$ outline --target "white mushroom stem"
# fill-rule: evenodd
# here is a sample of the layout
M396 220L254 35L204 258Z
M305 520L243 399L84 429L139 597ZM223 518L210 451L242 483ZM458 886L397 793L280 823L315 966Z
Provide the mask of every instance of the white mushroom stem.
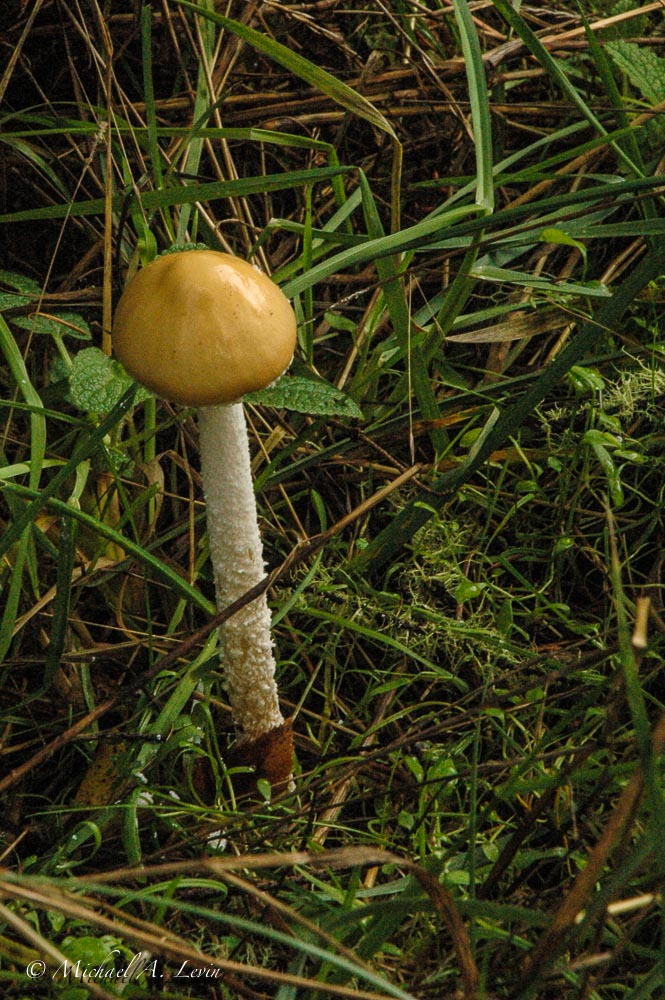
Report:
M203 408L199 414L200 450L203 485L206 501L209 544L215 581L217 606L222 611L265 577L265 569L251 474L248 434L242 402ZM275 663L271 633L271 616L264 594L240 610L221 626L219 632L220 654L225 674L225 683L240 741L251 741L283 723L275 680Z

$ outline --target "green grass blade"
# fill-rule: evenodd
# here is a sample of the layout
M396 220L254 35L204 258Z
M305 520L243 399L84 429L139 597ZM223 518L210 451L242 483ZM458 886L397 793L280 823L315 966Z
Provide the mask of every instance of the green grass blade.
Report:
M382 291L390 316L394 330L400 343L404 346L409 333L410 317L402 280L399 275L396 258L392 256L381 256L376 259L377 271L382 284ZM362 194L362 206L369 236L372 241L382 240L385 234L373 194L364 171L360 171L360 187Z
M146 4L141 11L141 44L143 71L143 80L147 127L148 145L156 186L160 189L163 185L163 179L161 157L157 136L157 117L155 103L155 94L153 78L152 47L152 11Z
M4 660L13 639L15 623L18 612L23 586L23 575L25 566L29 557L32 540L29 532L25 532L19 539L13 557L13 566L9 578L9 584L3 594L4 606L0 623L0 663Z
M308 272L293 279L283 286L284 293L290 298L334 273L378 258L420 247L431 242L436 237L443 238L446 228L471 215L476 215L483 210L477 205L466 205L437 216L430 217L415 225L389 235L368 241L360 246L349 248L315 266Z
M49 644L45 657L43 689L48 689L59 667L64 648L70 610L72 578L76 555L77 522L64 516L60 522L56 584L56 595L53 604L53 613Z
M476 157L477 182L476 187L476 201L487 213L491 213L494 205L493 164L492 147L491 116L485 69L477 33L466 0L454 0L455 15L459 29L467 78Z
M622 106L622 97L613 74L611 63L598 39L584 18L585 33L589 46L589 50L606 92L608 101L613 110L618 128L622 133L622 139L617 141L621 145L625 146L625 150L631 162L636 164L640 170L638 176L644 176L644 166L637 138L636 130L630 127L628 117Z
M319 183L349 172L353 168L341 167L326 167L245 178L236 180L195 183L181 187L170 187L159 190L140 192L140 203L148 211L196 202L243 196L271 191L288 190L309 183ZM100 198L18 211L0 216L0 224L51 219L100 215L104 210L104 200ZM121 212L126 205L127 195L113 197L113 212Z
M607 510L610 521L611 577L617 625L619 656L625 688L626 699L631 715L643 771L646 795L651 812L653 839L657 854L659 871L665 871L664 843L662 833L665 828L665 801L656 757L653 752L651 727L638 667L638 660L632 644L619 556L615 528L611 511Z
M14 380L25 402L30 408L30 445L29 482L33 490L37 488L41 477L46 447L46 425L41 398L32 384L20 350L4 318L0 315L0 346ZM11 545L18 543L12 571L4 598L4 604L0 626L0 660L4 659L11 643L14 624L19 605L24 567L29 556L32 543L27 523L14 533L11 527L5 531L5 540L11 533L11 540L2 553L6 553Z
M39 395L31 383L28 372L17 344L3 317L0 315L0 348L4 354L11 373L18 388L26 403L31 407L30 424L30 470L29 479L31 487L36 487L39 481L43 464L46 446L46 425L43 413L43 405Z
M196 123L206 122L211 113L211 96L208 85L208 78L203 59L198 66L193 118ZM197 125L187 143L187 148L183 171L188 175L195 176L199 169L205 140L201 134L201 130ZM204 59L210 66L214 50L214 26L209 21L201 32L201 37L204 50ZM191 213L191 204L182 206L178 222L178 228L176 242L181 245L188 239L187 234Z

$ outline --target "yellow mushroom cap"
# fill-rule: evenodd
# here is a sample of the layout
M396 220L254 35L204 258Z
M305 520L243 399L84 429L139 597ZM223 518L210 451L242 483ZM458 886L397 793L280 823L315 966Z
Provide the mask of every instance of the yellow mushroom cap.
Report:
M185 405L206 406L232 402L271 383L290 365L296 342L296 320L291 305L277 285L248 262L230 255L212 250L191 250L163 255L138 272L128 284L118 304L113 321L113 343L116 356L135 379L164 399Z

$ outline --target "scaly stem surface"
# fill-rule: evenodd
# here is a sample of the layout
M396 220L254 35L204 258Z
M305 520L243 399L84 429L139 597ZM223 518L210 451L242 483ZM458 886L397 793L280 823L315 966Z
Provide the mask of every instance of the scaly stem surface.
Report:
M251 473L247 428L242 403L203 408L199 415L200 447L203 484L206 501L209 543L215 581L217 607L222 610L241 596L266 576ZM233 615L219 630L220 654L225 672L225 683L240 741L251 741L283 723L275 680L275 661L272 648L270 612L265 593Z

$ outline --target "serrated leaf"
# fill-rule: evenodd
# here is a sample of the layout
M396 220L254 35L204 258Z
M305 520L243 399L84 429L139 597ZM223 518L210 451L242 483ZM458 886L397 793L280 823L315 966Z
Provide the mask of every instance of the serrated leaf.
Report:
M28 304L40 296L41 290L37 282L30 278L21 274L0 269L0 283L9 287L12 291L0 290L0 313L6 309Z
M68 312L60 312L56 315L49 315L38 313L32 315L16 317L13 320L14 325L34 333L50 335L56 337L69 336L82 340L90 340L92 336L88 324L79 314Z
M633 85L645 99L654 105L659 103L665 99L665 60L648 47L619 39L606 43L606 49L620 71L626 74Z
M61 336L67 335L86 340L91 339L91 333L87 323L79 314L60 310L57 315L37 314L13 317L12 322L16 326L34 333ZM11 290L0 289L0 312L26 305L39 300L42 293L39 284L31 278L18 273L0 269L0 284Z
M282 376L274 385L254 393L248 394L245 398L252 402L312 415L330 415L361 419L363 414L353 399L328 383L300 376Z
M89 347L82 350L74 357L71 371L69 375L71 400L75 406L88 413L108 413L134 382L120 364L95 347ZM135 398L135 402L149 397L147 391L139 388Z

